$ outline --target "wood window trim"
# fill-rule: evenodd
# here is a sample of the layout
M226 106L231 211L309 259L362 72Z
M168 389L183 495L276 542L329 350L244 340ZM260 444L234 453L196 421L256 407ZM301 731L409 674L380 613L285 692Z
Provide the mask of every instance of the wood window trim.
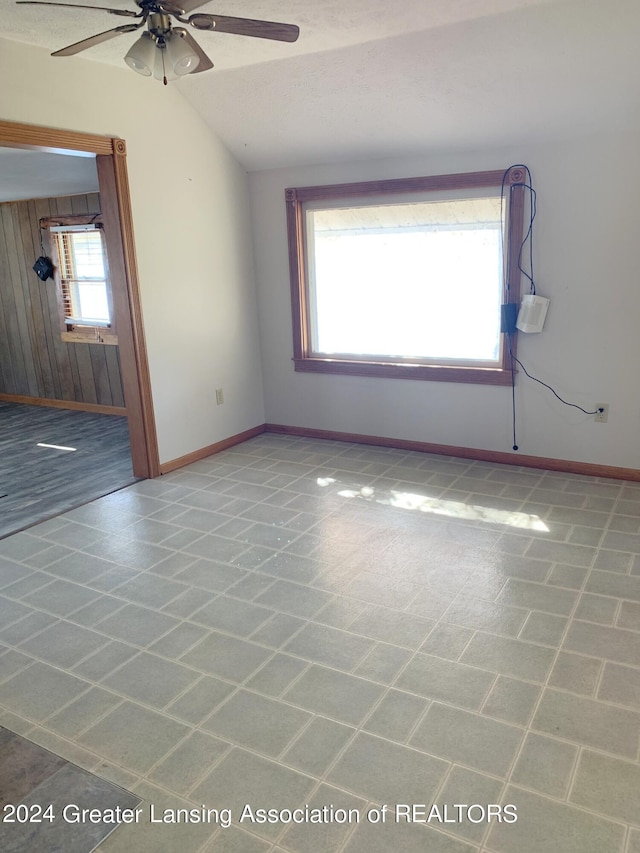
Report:
M65 318L68 312L68 307L65 303L64 290L60 274L61 264L56 240L52 238L51 228L56 226L95 225L103 226L102 216L100 212L85 214L63 214L59 216L42 218L39 222L41 229L46 232L49 250L54 266L54 277L60 324L60 332L61 340L68 343L83 343L99 345L118 345L118 339L116 330L111 287L109 283L109 275L105 241L103 240L104 257L107 268L107 295L111 320L109 327L69 325Z
M498 367L429 365L407 361L381 362L374 359L357 359L346 357L324 357L313 353L311 348L310 311L304 228L305 203L350 198L364 199L390 195L484 188L493 189L504 186L507 203L506 224L505 291L503 300L519 304L521 274L518 266L523 234L525 198L526 169L520 165L500 170L304 187L286 188L285 194L291 297L293 340L293 359L296 372L301 372L501 385L510 385L512 381L511 360L507 345L502 345L501 360ZM511 350L516 354L516 336L511 340Z

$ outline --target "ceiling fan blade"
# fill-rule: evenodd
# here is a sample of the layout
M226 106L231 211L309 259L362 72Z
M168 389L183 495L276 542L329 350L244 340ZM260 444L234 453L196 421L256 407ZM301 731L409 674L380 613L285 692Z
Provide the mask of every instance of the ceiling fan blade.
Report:
M175 2L171 2L171 0L157 0L157 4L161 12L179 17L185 14L184 4L178 0ZM209 0L201 0L200 5L201 5Z
M74 55L86 49L114 38L119 35L135 31L142 24L131 24L121 26L95 35L81 41L68 46L51 54L53 56L60 56L62 57Z
M200 61L197 67L192 73L199 73L203 71L209 70L215 66L197 42L186 29L179 27L174 27L172 32L181 34L192 49L196 53L200 59Z
M178 0L174 3L169 0L167 4L179 6L183 14L186 14L206 4L210 0ZM160 5L165 6L165 4L160 0Z
M115 15L131 17L140 17L142 13L137 13L133 11L86 5L54 2L45 2L45 0L16 0L16 4L27 5L48 5L75 8L91 9L105 11L111 14Z
M295 42L299 35L299 27L295 25L235 17L231 17L202 13L195 13L188 18L188 22L197 29L228 33L289 42Z

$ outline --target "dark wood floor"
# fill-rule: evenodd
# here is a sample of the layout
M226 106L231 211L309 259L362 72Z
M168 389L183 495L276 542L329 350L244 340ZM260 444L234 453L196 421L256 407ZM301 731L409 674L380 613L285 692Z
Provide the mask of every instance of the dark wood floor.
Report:
M0 538L135 482L132 469L127 421L125 417L0 402L0 515ZM43 444L76 448L72 451L37 446Z

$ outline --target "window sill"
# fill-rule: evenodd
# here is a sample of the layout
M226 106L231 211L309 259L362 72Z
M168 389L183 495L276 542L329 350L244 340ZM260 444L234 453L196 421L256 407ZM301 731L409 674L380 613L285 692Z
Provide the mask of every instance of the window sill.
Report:
M413 364L348 361L349 360L314 357L301 358L293 358L296 372L325 373L329 374L363 376L396 379L403 379L495 385L510 385L512 380L510 369L482 367L443 366Z
M61 341L69 343L80 343L98 345L118 345L118 336L111 331L103 329L90 328L85 330L63 331L61 334Z

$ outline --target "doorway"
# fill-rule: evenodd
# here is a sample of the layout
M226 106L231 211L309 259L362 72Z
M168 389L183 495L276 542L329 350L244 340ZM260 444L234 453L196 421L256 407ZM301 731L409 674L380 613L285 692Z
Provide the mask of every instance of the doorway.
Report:
M124 140L0 121L0 147L25 149L42 152L84 154L95 158L110 274L114 310L118 331L122 389L125 404L121 413L125 417L130 441L132 473L136 479L159 476L159 462L148 367L142 322L126 163L126 146Z

